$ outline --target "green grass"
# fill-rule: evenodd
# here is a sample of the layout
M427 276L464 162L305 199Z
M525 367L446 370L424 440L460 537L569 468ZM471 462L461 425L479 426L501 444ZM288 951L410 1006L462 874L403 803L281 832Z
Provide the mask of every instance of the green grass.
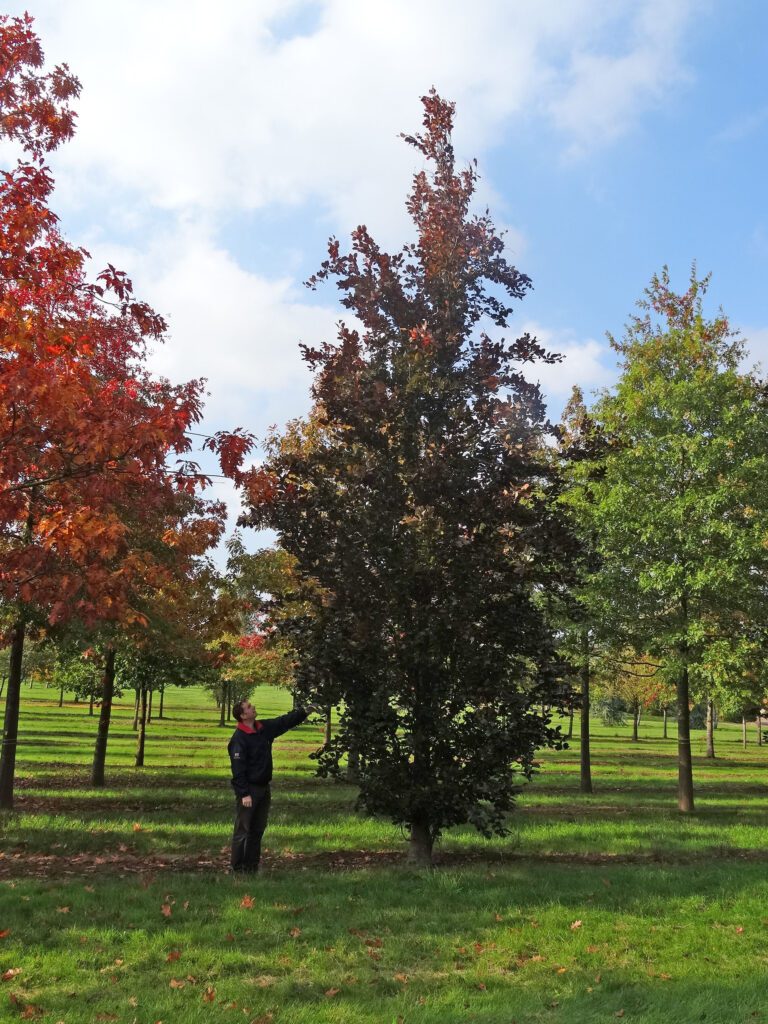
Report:
M593 796L578 793L578 748L542 755L542 771L521 797L508 838L486 841L468 829L451 830L437 847L439 870L431 875L410 870L401 862L405 844L398 828L354 813L354 789L315 779L308 755L320 742L319 726L307 723L275 743L276 779L263 874L249 881L224 875L232 812L225 730L201 690L169 692L165 719L149 726L146 768L133 769L132 707L118 704L108 754L107 789L91 790L87 778L97 722L81 704L58 708L52 694L37 687L24 691L16 812L0 817L0 934L0 971L21 970L0 985L0 1021L32 1019L51 1024L258 1021L262 1024L496 1022L503 1024L630 1021L662 1023L767 1021L763 977L768 956L765 862L768 858L768 789L764 781L768 748L742 747L739 727L724 725L716 732L718 760L705 761L702 733L694 733L697 813L685 819L675 811L675 739L662 740L660 721L645 723L640 743L631 743L628 729L594 727ZM264 717L288 710L286 694L264 689L255 702Z

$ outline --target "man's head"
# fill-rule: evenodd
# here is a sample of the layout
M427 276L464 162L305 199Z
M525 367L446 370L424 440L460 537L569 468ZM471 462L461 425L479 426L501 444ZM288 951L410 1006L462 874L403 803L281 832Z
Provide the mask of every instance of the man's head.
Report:
M251 703L247 698L236 702L233 706L232 711L234 719L247 725L253 725L256 715L256 711Z

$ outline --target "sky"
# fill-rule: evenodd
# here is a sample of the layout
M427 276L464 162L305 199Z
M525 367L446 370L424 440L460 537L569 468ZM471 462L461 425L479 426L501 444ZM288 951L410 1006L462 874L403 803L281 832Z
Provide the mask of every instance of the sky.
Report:
M768 156L768 5L761 0L376 0L173 0L31 0L4 4L6 14L32 13L49 65L66 62L82 82L77 135L50 159L58 185L52 202L69 240L90 250L97 270L109 261L129 273L137 294L165 315L171 327L167 343L151 355L154 369L175 381L204 376L209 392L202 432L243 426L262 439L270 428L309 411L311 382L297 346L333 340L342 311L332 285L312 294L301 284L323 261L328 236L344 239L363 222L383 247L396 251L411 235L404 203L419 157L398 135L421 127L421 96L432 87L456 104L455 150L461 163L477 158L481 177L477 201L507 233L507 258L533 279L534 290L516 307L511 334L530 330L565 359L559 364L527 371L542 383L552 418L558 418L574 383L589 394L614 382L617 368L605 332L619 335L653 273L668 264L673 284L684 290L694 261L700 274L712 273L708 309L722 308L743 334L753 361L768 361L768 206L766 195ZM214 480L213 492L238 509L230 483Z

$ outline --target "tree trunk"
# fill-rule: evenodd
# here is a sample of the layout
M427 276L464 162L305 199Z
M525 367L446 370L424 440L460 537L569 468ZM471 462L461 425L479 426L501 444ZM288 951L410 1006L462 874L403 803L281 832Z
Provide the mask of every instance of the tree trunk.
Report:
M356 784L359 779L359 752L358 748L354 746L350 746L348 753L348 758L346 776L347 781Z
M665 706L663 709L663 738L666 739L668 738L668 710Z
M151 723L152 719L153 695L154 690L150 688L148 695L148 706L147 721Z
M410 832L410 837L407 860L409 864L419 867L432 868L433 836L426 822L412 822Z
M714 705L712 700L707 700L706 721L706 757L710 759L715 759L714 738Z
M26 626L26 620L21 616L12 627L8 682L4 721L2 748L0 755L0 809L13 810L14 796L15 767L18 736L18 728L22 679L22 664Z
M226 727L226 683L222 681L221 686L221 698L219 708L220 714L219 727Z
M105 764L113 698L114 694L115 670L115 649L110 647L106 652L102 688L102 696L100 713L91 774L91 785L95 788L103 788L105 784Z
M63 682L60 686L59 701L58 705L61 709L64 703L64 698L65 686Z
M331 719L332 713L332 707L328 706L326 714L324 732L324 748L326 749L331 745L332 731L331 733L332 725Z
M746 751L747 745L747 726L746 715L742 714L742 737L743 747Z
M159 713L158 717L163 720L164 714L164 702L165 684L163 683L160 688L160 694Z
M90 692L89 699L89 716L93 716L94 710L95 695L93 687Z
M135 690L135 698L134 715L132 727L133 731L137 731L138 727L140 704L140 689L138 686Z
M692 761L690 736L689 687L689 678L687 664L682 669L678 678L677 685L678 758L678 807L681 812L688 813L694 811L694 797L692 771Z
M7 679L7 675L3 674L0 678L0 697L2 697L5 686Z
M574 721L574 705L572 700L569 706L569 724L567 736L568 739L572 739L573 735Z
M140 693L140 709L137 745L135 760L135 767L144 767L144 761L147 717L147 689L142 687Z
M590 742L590 651L588 630L584 629L582 640L581 697L580 724L580 792L585 793L592 793Z
M633 704L632 733L632 742L639 742L639 731L640 709L640 704L638 700L634 700Z
M759 711L756 719L757 731L757 740L758 746L763 746L762 725L762 715Z

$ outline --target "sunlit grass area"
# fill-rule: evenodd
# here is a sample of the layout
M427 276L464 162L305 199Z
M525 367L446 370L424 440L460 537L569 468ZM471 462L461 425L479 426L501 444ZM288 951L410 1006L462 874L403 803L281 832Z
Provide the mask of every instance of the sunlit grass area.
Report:
M675 810L676 740L662 738L660 721L647 720L639 743L631 743L629 728L594 726L593 796L580 795L577 739L567 751L541 754L542 772L523 791L507 837L486 841L468 829L450 830L437 847L438 872L423 875L404 866L401 830L356 813L354 788L314 778L310 754L321 743L321 723L306 723L275 743L276 778L263 874L247 882L224 875L232 812L226 744L232 726L222 729L209 696L198 689L169 691L164 718L149 725L145 768L133 768L132 705L118 703L108 752L106 789L90 789L89 770L97 718L69 700L60 709L51 693L37 687L24 690L16 811L0 818L0 975L13 971L0 985L0 1020L185 1024L198 1021L319 1022L593 1022L623 1019L646 1022L767 1021L763 988L768 928L764 875L768 834L768 789L764 781L768 747L742 746L740 726L720 724L715 762L704 759L704 733L694 733L697 813L684 819ZM278 690L257 691L256 704L264 718L288 711L291 698Z

